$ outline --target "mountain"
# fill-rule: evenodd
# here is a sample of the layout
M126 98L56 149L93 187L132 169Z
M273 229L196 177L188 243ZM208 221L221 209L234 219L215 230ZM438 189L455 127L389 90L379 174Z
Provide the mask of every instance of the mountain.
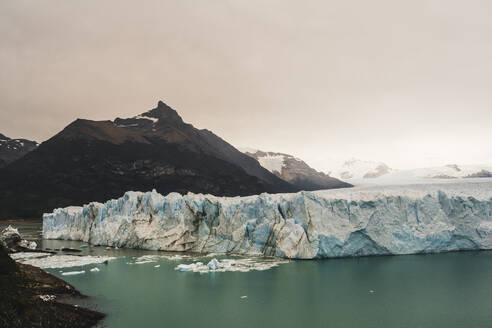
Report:
M346 181L356 184L366 183L377 184L409 184L419 182L431 182L432 180L478 178L487 178L492 177L492 165L464 165L450 164L441 166L399 170L390 168L385 164L381 162L366 161L353 159L344 162L340 168L331 173L332 175Z
M83 204L92 201L103 201L120 196L129 190L144 191L155 189L161 193L178 192L208 193L221 196L251 195L266 192L273 193L298 191L296 187L284 181L265 169L254 159L242 153L210 131L197 129L183 121L176 111L160 101L156 108L132 118L118 118L113 121L96 121L77 119L56 135L12 164L0 170L0 218L19 217L38 217L43 213L58 207Z
M428 180L443 179L457 179L464 178L462 179L475 178L488 178L492 177L492 165L465 165L450 164L442 166L412 169L395 171L385 177L381 180L396 181L402 181L409 180L407 181L422 179Z
M12 162L20 158L38 146L37 142L25 139L12 139L0 133L0 168L6 166Z
M380 162L368 161L352 158L352 159L346 161L342 164L340 168L330 173L335 177L345 180L356 179L371 179L378 178L385 175L390 173L394 170L389 167L384 163Z
M300 189L309 191L326 189L351 187L352 185L332 177L322 172L319 172L309 166L303 161L300 159L288 154L272 152L265 152L258 150L247 148L241 149L241 151L255 159L265 168L282 179L294 185Z

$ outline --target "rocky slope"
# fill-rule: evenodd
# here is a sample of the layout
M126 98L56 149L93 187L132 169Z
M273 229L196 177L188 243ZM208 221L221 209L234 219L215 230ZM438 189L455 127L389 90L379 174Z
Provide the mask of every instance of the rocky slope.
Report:
M312 168L300 159L288 154L272 152L266 152L246 148L240 150L244 152L244 153L256 159L262 166L282 179L296 186L301 190L309 191L326 189L352 187L351 185L330 176L322 172L319 172Z
M296 187L282 180L262 167L256 160L242 153L210 131L197 129L183 121L178 113L161 101L157 107L133 118L104 121L76 120L59 133L19 160L15 164L0 170L0 218L19 217L39 217L43 213L57 207L81 204L94 200L101 201L121 196L127 190L149 191L154 188L164 194L171 192L194 192L228 196L297 191Z
M104 316L104 314L65 303L60 300L68 298L82 298L83 296L69 284L33 266L15 263L8 255L2 244L0 246L0 327L11 328L38 327L60 327L86 328L95 326Z
M102 203L91 203L82 207L59 209L43 216L43 237L50 239L82 240L93 244L157 250L229 253L272 256L303 259L374 255L426 253L478 249L492 249L492 181L472 182L468 182L428 185L364 187L277 195L263 194L256 196L229 198L190 194L184 196L174 193L164 196L154 192L128 192L121 198Z
M0 168L1 168L20 158L29 152L33 150L38 146L37 142L25 139L13 139L9 138L2 134L0 134Z

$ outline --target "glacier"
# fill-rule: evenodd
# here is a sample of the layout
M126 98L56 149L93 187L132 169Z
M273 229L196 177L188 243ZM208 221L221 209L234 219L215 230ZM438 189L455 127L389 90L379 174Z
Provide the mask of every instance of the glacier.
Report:
M101 203L94 202L83 206L62 208L43 215L43 238L50 239L79 240L96 245L170 251L270 256L294 259L314 259L359 256L426 253L465 250L484 250L492 248L492 180L488 179L475 181L397 186L366 186L344 189L286 194L266 194L244 197L216 197L211 195L171 193L165 196L155 192L127 192L120 198Z

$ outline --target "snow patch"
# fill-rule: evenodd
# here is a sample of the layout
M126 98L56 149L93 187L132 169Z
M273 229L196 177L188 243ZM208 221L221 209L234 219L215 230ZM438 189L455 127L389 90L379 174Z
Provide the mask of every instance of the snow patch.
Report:
M47 302L53 302L56 298L56 296L54 295L40 295L38 296L42 301Z
M143 119L152 121L154 124L158 122L160 120L157 118L151 117L139 115L138 115L133 118L135 119Z
M284 156L282 155L265 155L267 156L258 157L258 160L261 166L273 173L274 172L282 173L281 172L284 165Z

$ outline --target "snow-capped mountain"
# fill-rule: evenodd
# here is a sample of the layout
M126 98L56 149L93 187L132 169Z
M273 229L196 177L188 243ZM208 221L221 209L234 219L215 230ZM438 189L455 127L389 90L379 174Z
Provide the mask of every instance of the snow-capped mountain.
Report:
M437 167L422 168L396 171L383 178L396 180L407 179L447 179L470 178L483 178L492 177L492 165L461 165L451 164Z
M331 175L338 178L343 180L358 179L371 179L378 178L382 176L386 175L394 171L394 170L384 163L382 162L369 161L352 158L344 162L341 167L331 172Z
M0 168L3 167L20 158L38 146L37 142L25 139L12 139L0 133Z
M387 184L404 184L434 180L468 178L483 178L492 177L492 165L462 165L452 164L435 167L432 167L400 170L391 168L384 163L380 162L351 159L344 162L339 169L334 170L331 174L333 176L354 184L366 183Z
M249 148L240 148L241 151L257 160L262 166L282 179L290 183L303 190L316 190L337 188L350 187L351 185L330 176L322 172L319 172L307 165L303 160L288 154L273 152L265 152L260 150Z

